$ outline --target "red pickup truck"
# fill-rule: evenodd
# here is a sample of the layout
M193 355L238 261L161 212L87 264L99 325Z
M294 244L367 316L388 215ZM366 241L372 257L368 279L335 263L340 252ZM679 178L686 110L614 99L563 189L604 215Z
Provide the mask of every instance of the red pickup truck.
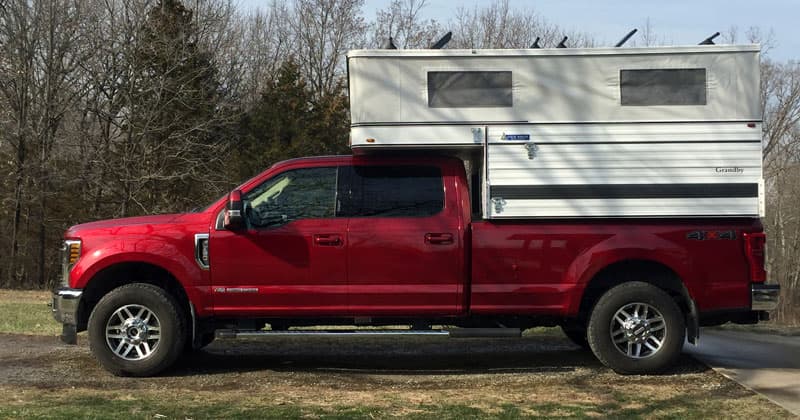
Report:
M676 360L686 339L693 342L699 337L699 326L730 322L755 323L777 304L778 286L765 284L765 239L761 223L756 218L509 220L481 220L461 159L429 156L348 156L303 158L278 163L203 210L184 214L151 216L93 222L72 227L65 233L63 283L53 294L53 316L64 325L63 341L75 344L77 331L87 330L91 350L102 365L116 375L153 376L171 365L184 351L200 348L219 336L315 333L290 327L321 325L407 325L403 330L378 330L373 333L476 335L503 337L537 325L560 326L573 341L592 350L603 363L620 373L648 373L663 370Z

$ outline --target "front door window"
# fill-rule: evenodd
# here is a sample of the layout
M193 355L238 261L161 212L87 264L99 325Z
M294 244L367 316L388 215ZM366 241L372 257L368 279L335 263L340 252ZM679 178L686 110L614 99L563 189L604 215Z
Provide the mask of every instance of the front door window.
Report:
M334 217L336 208L336 197L337 167L322 167L318 168L307 168L287 171L263 183L244 196L245 206L245 211L249 225L254 228L266 228L280 226L296 220L307 219L330 218Z

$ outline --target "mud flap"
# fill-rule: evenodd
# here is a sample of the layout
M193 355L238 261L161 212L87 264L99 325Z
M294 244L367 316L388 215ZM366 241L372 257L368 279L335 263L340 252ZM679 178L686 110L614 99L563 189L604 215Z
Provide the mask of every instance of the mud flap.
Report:
M697 345L699 338L700 333L699 320L699 316L697 308L694 300L687 293L686 296L689 308L689 312L686 316L687 340L690 344Z
M62 334L60 335L60 339L64 344L73 345L77 345L77 326L68 324L63 324L62 329Z

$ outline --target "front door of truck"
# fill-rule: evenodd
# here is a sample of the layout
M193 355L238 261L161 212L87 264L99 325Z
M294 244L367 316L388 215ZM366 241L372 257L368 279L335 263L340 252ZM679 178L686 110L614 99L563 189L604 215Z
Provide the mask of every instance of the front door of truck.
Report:
M440 168L434 165L355 165L344 176L346 188L341 189L342 214L349 216L348 233L348 275L350 311L354 316L393 316L448 315L460 313L463 278L462 238L456 200L446 202L444 178ZM452 196L455 189L449 184L448 189Z
M347 218L336 218L337 182L339 169L335 167L312 167L288 170L274 176L244 194L246 228L238 230L215 229L210 237L209 246L214 311L219 316L234 315L344 315L347 309L346 244Z

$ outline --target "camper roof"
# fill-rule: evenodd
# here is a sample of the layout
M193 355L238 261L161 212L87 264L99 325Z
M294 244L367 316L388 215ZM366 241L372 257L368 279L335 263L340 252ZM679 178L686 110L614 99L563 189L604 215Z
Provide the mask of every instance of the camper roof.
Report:
M391 126L408 124L493 123L535 123L761 121L758 45L703 46L628 48L577 48L493 50L356 50L348 53L349 82L352 124Z
M597 55L628 55L718 53L735 52L759 52L761 47L757 44L746 44L744 45L700 45L678 46L634 47L628 47L616 48L612 47L590 48L562 48L520 49L399 49L395 50L387 49L352 50L347 53L347 58L354 57L454 57L477 56L491 57L500 56L574 56Z

